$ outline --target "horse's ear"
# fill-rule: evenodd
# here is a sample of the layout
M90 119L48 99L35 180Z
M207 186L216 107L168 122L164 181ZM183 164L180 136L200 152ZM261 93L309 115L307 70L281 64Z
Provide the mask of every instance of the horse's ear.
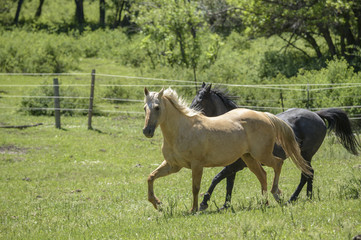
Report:
M163 95L164 89L163 87L160 92L158 94L158 99L161 99Z
M204 88L206 86L205 82L203 82L201 88Z
M206 91L209 92L210 92L212 85L213 84L209 84L206 88Z
M145 86L144 91L145 96L148 96L149 94L149 92L147 88Z

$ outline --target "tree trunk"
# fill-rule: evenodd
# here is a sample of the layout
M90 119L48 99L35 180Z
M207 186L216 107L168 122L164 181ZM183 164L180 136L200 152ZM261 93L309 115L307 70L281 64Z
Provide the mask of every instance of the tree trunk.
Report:
M119 26L120 25L122 13L125 5L125 1L121 1L119 4L118 6L117 4L116 10L116 14L113 26L115 28Z
M80 25L84 24L85 21L84 17L83 0L75 0L76 7L76 11L75 15L77 23Z
M187 69L189 67L189 63L188 63L184 47L184 44L182 34L180 31L177 31L176 34L178 38L179 45L182 57L182 60L183 62L186 66Z
M42 10L43 5L45 0L40 0L39 3L39 5L36 12L35 17L35 18L39 18L41 16Z
M340 39L341 53L342 56L345 56L346 49L345 38L343 34L341 34Z
M330 54L333 56L337 54L337 52L334 44L333 43L333 39L332 41L331 35L328 28L324 26L320 26L319 29L320 32L324 38L328 46Z
M345 54L348 53L353 53L355 50L356 41L354 36L352 32L350 24L347 21L345 24L341 25L337 28L337 30L340 36L341 54L343 56L347 55Z
M361 7L359 8L354 8L353 11L355 15L355 16L357 19L357 27L356 25L357 32L357 36L355 41L356 43L356 45L360 46L361 44Z
M99 20L99 24L103 29L105 26L105 0L100 0L99 3L99 9L100 15Z
M311 45L314 49L316 53L318 58L321 58L322 56L321 50L320 49L316 41L310 33L306 33L305 36L303 36L306 41L311 44Z
M14 20L14 24L18 24L18 22L21 10L22 5L24 0L19 0L18 3L16 12Z

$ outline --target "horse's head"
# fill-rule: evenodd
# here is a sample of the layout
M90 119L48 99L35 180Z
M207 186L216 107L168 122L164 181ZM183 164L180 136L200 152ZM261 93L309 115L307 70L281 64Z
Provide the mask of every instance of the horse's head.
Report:
M153 137L155 130L160 123L161 123L162 117L162 109L164 109L164 103L162 102L162 98L164 90L163 88L159 93L155 92L149 92L147 88L144 89L145 99L145 104L144 108L145 112L145 124L143 129L143 133L146 137L150 138Z
M194 98L190 106L190 108L195 109L201 111L207 116L213 115L212 114L212 107L213 109L212 103L211 88L212 84L207 85L203 82L202 86L199 90L197 94Z
M203 112L203 114L209 117L217 116L225 113L233 109L237 108L236 103L231 99L235 97L228 96L228 91L224 90L220 90L219 88L211 89L212 84L207 85L203 82L202 86L193 100L190 108L192 108Z

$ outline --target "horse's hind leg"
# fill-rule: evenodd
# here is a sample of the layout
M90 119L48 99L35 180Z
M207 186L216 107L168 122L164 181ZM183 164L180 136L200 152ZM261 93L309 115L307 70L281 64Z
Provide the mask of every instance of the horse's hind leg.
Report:
M273 195L276 201L280 202L280 198L279 196L281 193L281 191L278 186L279 178L281 171L283 163L283 159L277 157L273 157L274 161L272 168L274 169L274 178L272 187L271 192Z
M172 166L167 163L167 161L163 161L161 165L152 172L148 177L148 199L153 205L157 210L159 204L160 206L161 202L154 194L153 184L155 179L169 175L169 174L178 172L181 168L181 167L176 166Z
M308 163L311 168L310 170L312 174L311 176L306 175L302 173L301 172L301 177L300 182L297 188L293 194L292 195L288 202L292 202L296 201L305 184L307 183L307 196L310 198L312 198L313 186L313 177L314 171L311 165L311 161L312 157L308 157L303 151L302 155L304 158Z
M312 174L313 175L307 176L307 198L308 196L311 200L312 199L313 191L313 183L314 171L310 163L309 161L309 165L311 168L310 170Z
M250 154L246 154L242 156L242 158L247 165L250 170L254 173L260 182L261 183L261 187L262 195L265 196L266 200L266 204L268 203L267 198L267 174L263 168L262 167L259 161L255 160Z

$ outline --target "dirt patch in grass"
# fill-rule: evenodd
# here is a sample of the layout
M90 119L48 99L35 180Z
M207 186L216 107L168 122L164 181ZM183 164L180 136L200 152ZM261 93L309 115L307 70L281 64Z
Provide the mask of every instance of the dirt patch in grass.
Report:
M18 146L12 145L4 145L0 146L0 154L8 154L19 155L23 155L27 153L28 149L26 148L16 147Z

